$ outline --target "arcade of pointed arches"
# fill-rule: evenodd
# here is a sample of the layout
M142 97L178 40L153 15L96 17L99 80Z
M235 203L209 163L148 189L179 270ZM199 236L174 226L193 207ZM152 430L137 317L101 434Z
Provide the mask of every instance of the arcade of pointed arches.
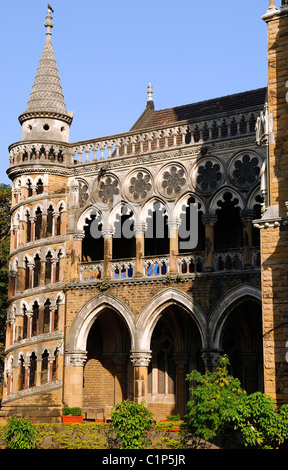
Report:
M83 365L83 407L115 405L115 401L133 397L133 366L141 365L147 368L147 396L148 404L159 403L170 406L170 410L183 412L185 405L183 398L188 399L188 383L185 387L185 375L196 368L204 373L208 357L216 359L224 352L228 354L231 365L231 372L240 379L245 389L249 392L263 389L261 327L261 299L260 288L245 284L226 293L208 317L200 306L186 294L178 289L168 288L154 296L142 310L136 320L128 306L114 296L106 293L93 298L80 309L69 331L67 342L67 357L86 355ZM106 392L104 398L97 387L103 380L107 386L110 380L111 394ZM73 366L73 359L66 364Z

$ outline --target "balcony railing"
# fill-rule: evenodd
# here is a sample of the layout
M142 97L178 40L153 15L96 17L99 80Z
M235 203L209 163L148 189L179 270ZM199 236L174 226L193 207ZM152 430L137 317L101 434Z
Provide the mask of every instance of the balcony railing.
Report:
M178 147L182 147L229 138L251 135L255 134L255 123L259 113L257 112L244 113L213 119L196 122L181 121L177 126L162 125L153 130L146 129L93 139L69 144L34 142L36 143L26 143L18 142L10 146L10 166L21 163L39 161L73 165L82 164L121 157L130 157L155 151L164 151Z
M196 254L187 256L178 256L177 261L177 269L178 273L183 274L189 274L194 273L201 272L205 271L205 255L200 253Z
M241 249L237 250L218 251L214 253L214 272L240 270L244 269L244 253ZM187 275L197 273L205 272L206 266L206 260L204 252L200 252L189 255L177 255L177 273ZM152 278L160 276L167 276L170 272L170 257L168 256L162 256L146 257L142 258L142 276ZM110 275L111 279L127 279L132 278L135 274L136 263L135 259L122 259L110 261ZM103 278L104 268L104 261L95 261L93 262L84 262L79 264L79 278L81 282L93 282ZM252 268L260 268L260 249L254 248L251 251L251 256Z
M110 262L110 275L112 279L118 279L129 278L133 277L133 276L135 272L135 264L136 266L135 260L120 260L116 261Z
M164 257L148 258L143 259L143 276L151 277L160 276L164 276L168 274L170 270L170 262L169 255L168 257Z
M79 277L80 281L85 282L91 282L96 281L102 278L103 277L104 263L102 262L88 262L84 263L80 263L79 268Z

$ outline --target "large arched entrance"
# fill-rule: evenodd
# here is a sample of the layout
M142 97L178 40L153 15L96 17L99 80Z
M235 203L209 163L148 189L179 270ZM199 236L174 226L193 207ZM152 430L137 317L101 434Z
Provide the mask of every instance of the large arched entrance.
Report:
M95 412L102 418L109 415L113 406L127 398L133 398L133 369L130 359L130 352L134 345L134 318L129 308L120 299L108 294L102 294L93 298L82 307L76 316L70 328L67 339L66 360L66 380L65 393L66 401L74 404L71 406L81 406L84 412L91 412L95 418Z
M87 340L87 360L84 367L83 376L83 408L93 408L106 410L112 407L116 404L131 396L133 392L131 389L131 370L129 358L129 352L131 348L129 334L126 326L123 320L117 313L107 307L96 318L89 332Z
M193 319L184 308L176 304L171 304L163 310L153 330L150 347L152 355L148 370L148 406L156 417L177 414L184 415L186 403L189 398L189 383L185 381L186 376L191 370L196 369L204 372L204 364L201 356L202 346L201 338L198 327Z
M229 358L231 374L239 379L243 388L249 393L257 391L263 391L264 387L263 351L262 320L261 292L259 288L246 284L233 289L224 296L219 302L212 313L210 319L210 331L211 343L210 347L221 354L226 353Z
M264 386L263 379L263 358L262 335L262 325L261 304L253 300L246 300L232 310L229 314L224 325L221 340L223 352L228 355L231 366L231 374L240 380L243 388L249 393L253 393L257 391L263 391Z

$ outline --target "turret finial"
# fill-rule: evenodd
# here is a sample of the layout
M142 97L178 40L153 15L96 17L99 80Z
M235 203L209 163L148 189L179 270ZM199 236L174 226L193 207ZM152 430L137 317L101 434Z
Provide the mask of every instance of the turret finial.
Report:
M54 11L50 5L48 3L48 10L46 18L47 21L46 22L44 25L47 29L46 35L51 35L51 29L52 29L54 25L52 21L52 17L51 13L54 13Z
M148 97L147 102L152 101L153 101L152 95L153 93L153 88L150 82L147 89Z

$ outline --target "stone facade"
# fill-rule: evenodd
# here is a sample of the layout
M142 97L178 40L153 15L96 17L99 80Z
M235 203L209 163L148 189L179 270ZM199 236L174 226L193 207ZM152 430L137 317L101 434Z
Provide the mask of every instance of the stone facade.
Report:
M47 14L45 44L26 111L19 118L22 129L22 141L11 145L8 174L12 181L11 247L4 392L0 414L2 421L16 411L39 421L60 421L62 405L79 406L88 414L107 420L114 404L127 398L139 401L144 400L156 419L177 413L184 415L188 392L185 375L193 369L214 369L220 354L228 353L232 372L248 391L265 390L277 401L287 401L285 343L286 222L285 164L285 128L287 111L285 97L285 48L286 6L277 11L272 5L267 13L269 45L268 60L270 70L268 89L260 89L166 110L155 110L152 97L153 89L149 83L146 108L129 132L70 144L69 131L73 116L66 109L51 40L52 18L50 9ZM274 144L271 128L271 115L274 119ZM282 39L274 48L275 37ZM282 106L280 120L277 106ZM279 98L278 85L284 94Z

